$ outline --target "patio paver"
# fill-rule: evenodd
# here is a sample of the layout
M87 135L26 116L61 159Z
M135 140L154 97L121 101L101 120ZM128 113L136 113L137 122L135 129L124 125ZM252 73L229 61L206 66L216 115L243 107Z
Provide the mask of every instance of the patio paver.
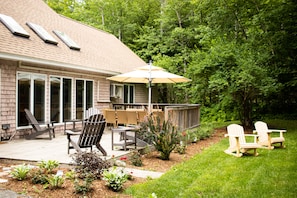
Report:
M67 153L67 147L68 141L66 135L58 133L55 138L51 140L47 139L36 139L32 140L18 139L13 139L12 141L0 142L0 159L16 160L33 162L37 162L43 160L56 160L60 162L60 164L69 164L73 161L70 154L74 154L76 151L71 148L69 156ZM116 149L112 150L111 141L111 131L106 128L102 137L101 142L102 147L106 150L108 156L104 156L95 146L92 150L98 152L101 157L105 159L110 159L113 157L117 158L121 156L126 155L130 152L129 150L125 151L124 150ZM133 172L133 175L137 177L148 178L146 177L156 178L160 177L163 173L152 171L143 170L128 168L124 168L129 172ZM119 138L119 135L115 134L115 138ZM134 146L131 147L133 150Z
M67 154L67 147L68 141L66 135L59 133L52 140L39 138L39 139L28 140L22 139L14 139L10 141L1 142L0 147L0 159L22 160L29 161L54 160L56 160L63 164L68 164L72 162L71 154L77 152L73 149L70 150L70 155ZM106 151L108 156L103 156L97 148L93 146L93 151L98 151L99 155L106 159L110 159L112 156L117 157L128 154L129 150L125 151L117 149L112 150L111 145L111 132L109 129L105 129L104 133L101 140L101 144Z

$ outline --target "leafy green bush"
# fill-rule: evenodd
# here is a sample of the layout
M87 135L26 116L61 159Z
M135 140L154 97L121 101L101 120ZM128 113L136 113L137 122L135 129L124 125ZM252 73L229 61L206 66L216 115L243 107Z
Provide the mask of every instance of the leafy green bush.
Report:
M103 180L107 181L106 182L106 185L111 189L116 192L121 190L123 186L124 182L126 182L128 178L128 176L123 169L117 168L115 167L111 170L104 170L103 175Z
M111 167L111 164L107 161L100 158L99 155L94 152L80 152L79 153L75 153L72 157L76 165L75 170L78 174L80 178L85 178L90 176L88 175L92 175L94 178L95 179L99 179L101 176L103 170L108 168Z
M30 167L28 165L22 164L24 165L19 165L14 168L10 173L14 179L21 180L19 181L26 179L28 174L30 170Z

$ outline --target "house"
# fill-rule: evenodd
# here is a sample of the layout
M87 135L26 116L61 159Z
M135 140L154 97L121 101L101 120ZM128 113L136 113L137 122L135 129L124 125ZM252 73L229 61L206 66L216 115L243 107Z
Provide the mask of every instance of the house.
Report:
M112 101L116 102L137 103L147 103L147 90L143 84L129 85L121 85L113 84L105 78L121 73L127 72L146 63L113 35L57 14L41 0L0 0L0 109L1 138L15 134L19 137L28 132L29 126L24 114L24 108L29 108L38 120L42 121L53 120L57 122L57 126L62 130L64 120L83 118L84 112L90 107L95 107L99 109L109 108Z

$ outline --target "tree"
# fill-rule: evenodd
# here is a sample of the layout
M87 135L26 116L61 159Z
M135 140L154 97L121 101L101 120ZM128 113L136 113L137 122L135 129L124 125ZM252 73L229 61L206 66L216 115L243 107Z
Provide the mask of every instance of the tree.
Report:
M146 62L153 60L155 65L161 66L171 72L191 78L191 83L171 85L159 85L160 93L159 101L164 102L185 103L183 102L200 103L203 107L203 116L215 120L228 120L239 119L244 126L251 127L252 121L265 113L293 113L297 106L297 86L296 48L297 44L296 31L297 27L295 23L297 6L294 0L272 0L268 1L258 0L245 1L239 0L149 0L145 1L137 0L85 0L81 1L69 0L46 0L46 2L58 12L67 16L112 33L132 49Z

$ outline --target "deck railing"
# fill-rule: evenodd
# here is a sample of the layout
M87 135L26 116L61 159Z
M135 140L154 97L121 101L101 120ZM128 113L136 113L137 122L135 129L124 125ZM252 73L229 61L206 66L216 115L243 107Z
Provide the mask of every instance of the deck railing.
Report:
M181 106L177 105L179 106L166 106L165 109L165 118L166 120L170 119L174 125L175 125L181 130L189 129L191 128L198 127L200 124L200 105L185 105Z
M198 104L165 104L155 103L151 105L154 108L162 109L163 112L164 110L164 116L166 120L169 119L173 122L173 124L179 128L179 130L184 130L192 128L197 127L200 125L200 105ZM116 109L137 108L146 108L148 104L144 104L140 103L142 104L113 104L113 108Z

